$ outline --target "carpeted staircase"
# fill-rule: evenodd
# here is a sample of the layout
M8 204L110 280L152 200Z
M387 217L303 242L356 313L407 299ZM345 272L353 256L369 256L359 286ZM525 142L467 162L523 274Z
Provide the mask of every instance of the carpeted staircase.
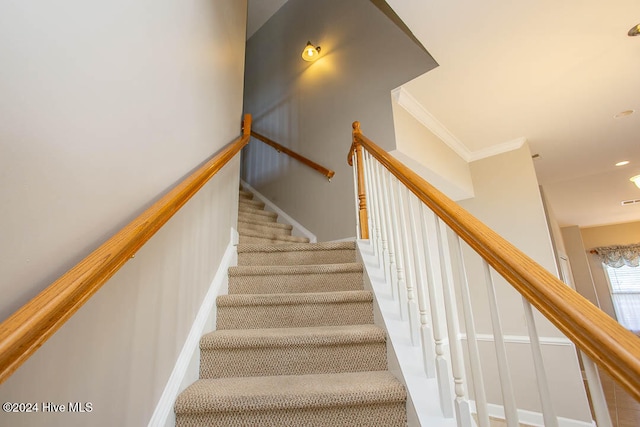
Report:
M387 371L386 332L373 324L373 293L363 290L363 265L356 263L354 242L328 243L308 243L308 239L291 236L291 226L277 223L277 215L263 210L265 204L252 200L253 194L241 190L238 220L240 243L238 247L238 266L229 269L229 294L217 298L217 330L201 337L200 379L181 393L175 404L176 426L406 426L406 394L403 385Z

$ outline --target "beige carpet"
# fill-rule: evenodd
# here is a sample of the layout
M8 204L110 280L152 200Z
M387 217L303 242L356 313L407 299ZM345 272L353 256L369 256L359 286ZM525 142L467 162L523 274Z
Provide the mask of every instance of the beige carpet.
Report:
M217 330L202 337L200 345L200 379L182 392L175 403L176 425L181 427L208 426L406 426L406 393L402 384L387 371L386 332L373 324L373 295L363 289L363 267L355 261L355 246L353 242L309 244L307 239L291 236L291 227L277 222L277 215L264 211L264 204L253 200L253 194L240 190L238 229L241 237L238 249L238 266L229 269L229 294L217 297Z

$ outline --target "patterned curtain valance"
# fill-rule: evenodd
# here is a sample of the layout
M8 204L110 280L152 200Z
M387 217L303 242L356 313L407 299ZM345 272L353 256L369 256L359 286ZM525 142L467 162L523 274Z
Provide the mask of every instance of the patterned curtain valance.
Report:
M632 267L638 267L640 264L640 243L636 244L611 246L594 248L591 252L596 254L603 263L611 267L618 268L626 265Z

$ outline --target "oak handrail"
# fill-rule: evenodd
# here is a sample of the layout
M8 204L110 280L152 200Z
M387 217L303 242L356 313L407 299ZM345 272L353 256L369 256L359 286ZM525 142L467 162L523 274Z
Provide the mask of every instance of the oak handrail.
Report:
M391 156L362 134L358 122L353 122L353 141L348 158L349 165L356 149L361 145L453 230L550 321L571 340L601 368L632 395L636 400L640 400L640 339L518 249L446 196L402 163Z
M327 177L330 182L331 178L335 175L335 171L328 169L309 159L272 140L271 139L252 130L250 135L252 136L277 150L279 152L281 152L295 159L309 167L310 167L326 177Z
M244 118L242 136L227 145L218 153L94 251L0 324L0 385L23 363L51 336L113 275L196 193L250 141L251 115L247 114Z

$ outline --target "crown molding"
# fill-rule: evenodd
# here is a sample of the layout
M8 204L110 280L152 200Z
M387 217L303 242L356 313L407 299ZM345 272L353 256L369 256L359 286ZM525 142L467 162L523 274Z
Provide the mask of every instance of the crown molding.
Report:
M470 162L494 156L500 154L515 150L520 148L527 142L526 138L522 137L516 139L499 144L493 145L484 149L472 152L470 158Z
M402 86L391 92L393 98L397 104L403 108L417 120L438 137L458 155L468 163L521 148L527 140L524 137L498 144L476 151L472 151L454 135Z
M467 162L471 160L472 152L461 142L440 122L428 111L402 86L392 91L392 96L398 105L402 107L417 120L430 130L457 154Z

